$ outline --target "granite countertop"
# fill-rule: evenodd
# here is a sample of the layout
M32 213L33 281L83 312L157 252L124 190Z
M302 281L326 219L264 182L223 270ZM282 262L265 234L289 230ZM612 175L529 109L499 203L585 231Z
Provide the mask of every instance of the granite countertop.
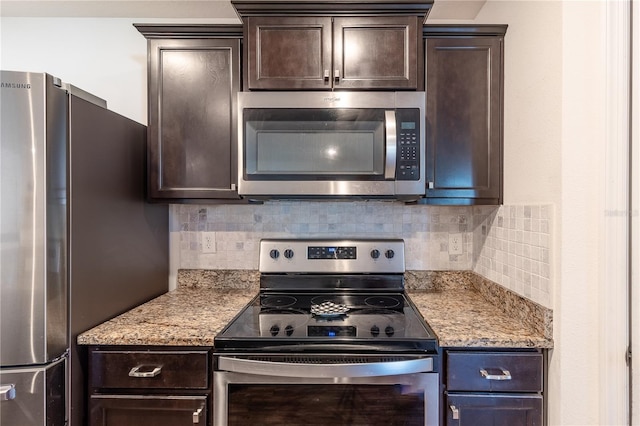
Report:
M406 275L407 292L437 336L440 347L549 348L553 347L551 324L552 320L552 311L500 288L470 272L413 272ZM258 293L257 276L254 271L180 271L178 278L178 288L133 309L78 336L78 343L84 345L153 345L176 346L213 346L215 335Z

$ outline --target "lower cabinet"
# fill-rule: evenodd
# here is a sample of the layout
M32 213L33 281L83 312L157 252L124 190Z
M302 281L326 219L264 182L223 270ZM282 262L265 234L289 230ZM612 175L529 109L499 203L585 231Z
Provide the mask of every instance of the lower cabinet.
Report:
M89 348L89 391L88 408L90 425L115 426L209 425L212 418L211 348L128 347L108 346L95 346Z
M542 352L519 352L501 351L497 352L465 351L448 350L446 354L445 403L445 425L450 426L501 426L540 426L544 425L543 373L544 365Z
M162 425L186 426L191 425L206 425L207 413L207 396L163 396L109 395L92 395L90 401L90 425L117 425L121 426Z

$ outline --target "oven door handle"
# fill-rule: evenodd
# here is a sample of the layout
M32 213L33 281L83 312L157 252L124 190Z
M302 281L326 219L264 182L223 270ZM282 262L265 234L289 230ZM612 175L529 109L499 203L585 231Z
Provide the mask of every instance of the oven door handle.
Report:
M305 363L291 363L254 360L232 357L219 356L218 361L218 369L223 371L248 374L282 377L317 378L328 378L341 377L346 378L363 377L390 376L410 374L433 371L433 358L424 358L398 361L363 363L327 364Z
M397 134L396 113L392 110L385 110L386 141L385 180L390 180L395 179L397 155Z

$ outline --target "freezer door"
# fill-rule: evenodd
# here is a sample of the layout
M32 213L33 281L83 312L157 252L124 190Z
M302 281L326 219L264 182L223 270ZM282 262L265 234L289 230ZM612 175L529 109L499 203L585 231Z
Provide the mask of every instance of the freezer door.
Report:
M64 389L65 383L64 372L66 361L64 358L42 367L32 368L0 369L0 425L40 426L63 426L66 420L64 398L65 393Z
M2 340L0 347L0 367L40 364L44 364L60 356L67 349L67 223L66 218L67 178L67 93L55 85L53 76L42 74L1 71L0 108L1 135L0 144L0 265L0 333Z

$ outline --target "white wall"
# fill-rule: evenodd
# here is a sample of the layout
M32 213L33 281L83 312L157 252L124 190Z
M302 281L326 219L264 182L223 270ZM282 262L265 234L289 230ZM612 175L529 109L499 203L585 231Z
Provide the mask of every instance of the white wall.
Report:
M603 231L607 192L615 183L608 182L604 165L609 134L606 123L607 107L608 52L607 47L607 14L612 7L603 1L488 1L475 19L475 23L509 23L505 44L505 204L549 202L555 205L553 266L554 349L550 356L549 399L549 425L607 425L624 424L626 416L624 394L618 392L620 383L610 378L624 376L624 347L607 347L611 335L617 331L624 336L624 330L607 328L611 324L624 324L625 309L623 294L609 295L616 286L602 273L608 265L606 260L611 254L602 249L608 237ZM602 295L608 297L609 306L605 306Z
M106 100L110 109L143 124L147 124L147 40L134 28L133 23L156 22L171 22L166 20L95 18L14 18L2 17L0 27L0 68L5 70L46 72ZM222 19L207 21L211 23L236 24L239 20ZM199 23L203 21L185 19L175 23Z

